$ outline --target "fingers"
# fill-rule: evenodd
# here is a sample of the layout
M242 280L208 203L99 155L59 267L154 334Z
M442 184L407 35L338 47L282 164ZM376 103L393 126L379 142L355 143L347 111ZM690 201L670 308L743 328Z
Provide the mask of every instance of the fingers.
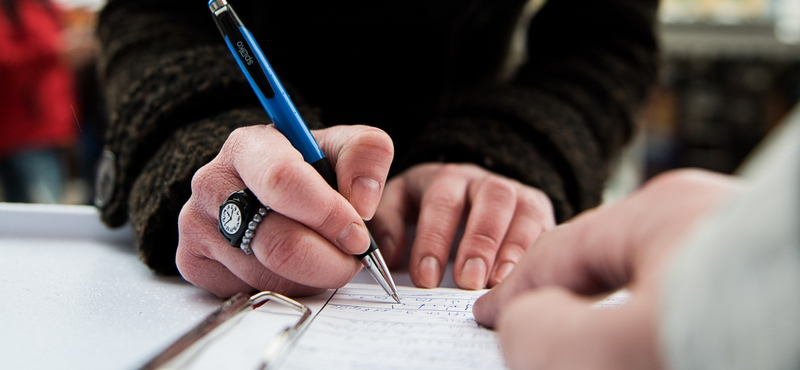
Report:
M401 175L403 185L398 191L406 196L397 198L412 204L418 204L419 210L416 233L411 252L409 272L413 282L421 287L434 287L439 285L456 235L462 223L464 232L459 245L454 265L454 280L458 286L468 289L477 289L496 284L508 275L527 247L545 230L554 226L554 220L550 200L542 192L513 180L492 173L475 165L457 164L444 165L434 163L415 166ZM383 220L384 211L379 211Z
M517 268L500 284L477 301L473 311L478 322L491 327L501 309L524 291L542 286L559 285L579 294L594 294L616 289L629 282L636 272L639 279L645 276L659 273L661 266L678 241L696 220L718 204L737 187L728 177L699 171L679 171L657 177L631 196L615 204L585 212L563 226L544 233L521 259Z
M543 231L552 228L554 224L552 206L546 195L538 190L499 176L489 175L470 182L470 198L472 206L455 262L454 279L460 287L470 289L482 289L488 284L494 286L505 278L514 268L517 262ZM484 269L480 262L485 263L490 269Z
M202 214L193 203L186 203L179 218L179 229L180 235L176 262L181 273L187 280L220 296L228 296L237 292L253 290L272 290L294 295L315 293L322 288L335 288L345 285L358 271L361 265L352 256L345 254L318 234L311 232L304 226L279 214L268 213L256 230L251 246L255 256L245 255L242 251L227 244L219 234L214 223L200 222Z
M411 217L412 205L408 196L405 183L401 177L390 180L386 186L378 208L373 219L368 225L379 247L387 265L391 268L399 267L403 262L406 254L408 221Z
M383 189L394 154L393 144L388 134L379 129L365 126L337 126L337 127L315 132L325 153L330 153L328 159L332 162L337 174L339 192L348 200L363 219L370 220L373 216L380 201Z
M654 295L638 295L621 308L604 310L590 309L591 301L584 297L580 297L560 288L546 288L523 294L510 303L500 316L497 327L501 349L510 369L527 369L531 368L552 369L659 369L659 361L655 348L654 309L656 304Z
M197 172L193 181L193 194L200 193L199 199L210 214L216 217L217 208L226 195L218 184L235 183L238 179L255 194L262 203L271 207L274 211L305 225L347 253L354 254L363 253L369 246L369 237L363 220L346 199L328 185L313 168L305 162L299 152L272 126L253 126L235 130L226 142L217 158Z
M622 225L616 220L617 213L610 214L606 210L586 212L565 226L554 229L541 235L519 262L517 268L509 274L505 280L477 301L473 311L477 321L484 325L492 327L499 311L521 293L532 288L550 285L559 285L581 294L591 294L607 290L612 286L617 286L628 281L631 269L625 254L626 234L620 227L598 227L594 225ZM598 218L607 223L596 224Z
M471 207L454 266L454 280L459 287L470 289L479 289L485 287L489 276L490 268L494 266L495 256L506 235L516 204L516 189L512 183L498 177L486 176L479 180L473 180L470 184L470 190Z
M539 238L542 233L555 227L555 222L552 204L546 194L539 190L518 184L520 189L512 219L505 237L495 259L494 267L489 279L488 286L493 287L503 281L513 270L528 248Z
M272 125L241 128L231 134L216 158L196 172L192 182L192 196L184 206L179 219L179 242L176 260L180 271L188 280L219 295L251 289L282 289L293 294L303 294L323 288L340 287L351 279L361 266L351 254L359 254L368 248L370 241L361 213L371 217L377 205L391 160L392 151L391 140L381 131L364 127L340 127L318 132L322 146L335 151L333 164L342 173L339 184L347 183L347 196L353 199L355 206L330 186ZM251 244L255 256L248 256L227 244L217 230L219 206L230 193L245 188L251 189L261 203L271 206L272 210L259 225Z
M412 197L419 197L420 210L417 222L416 236L412 245L409 267L409 273L413 283L420 287L433 288L440 284L449 255L449 251L460 223L465 206L468 181L455 166L446 166L442 171L436 171L435 175L422 175L410 178L415 183L407 185ZM422 167L418 169L423 172L435 172L435 167Z

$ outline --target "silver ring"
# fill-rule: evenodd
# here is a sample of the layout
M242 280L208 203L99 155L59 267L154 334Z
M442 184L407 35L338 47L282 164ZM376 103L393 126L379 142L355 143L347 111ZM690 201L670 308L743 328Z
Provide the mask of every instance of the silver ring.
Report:
M267 206L262 206L258 208L257 212L249 223L240 244L240 248L245 254L249 255L254 254L250 245L255 233L255 230L258 225L263 219L271 209Z

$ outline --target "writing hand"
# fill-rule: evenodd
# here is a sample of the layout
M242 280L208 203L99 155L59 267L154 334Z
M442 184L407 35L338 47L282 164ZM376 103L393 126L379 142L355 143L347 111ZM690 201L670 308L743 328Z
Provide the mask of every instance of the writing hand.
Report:
M303 295L343 286L359 271L361 264L353 255L362 253L369 247L369 237L363 219L371 217L378 204L393 155L391 139L381 130L363 126L340 126L313 132L337 173L339 192L333 190L315 170L273 125L245 127L234 131L226 141L216 158L197 171L192 180L192 195L182 209L179 219L179 239L176 261L179 270L185 279L222 297L253 290L271 290L290 295ZM257 228L251 246L255 255L247 255L237 248L231 247L217 230L219 207L229 194L248 187L262 203L272 208Z
M655 320L661 278L665 263L691 227L737 188L737 183L729 177L698 170L680 170L658 176L629 197L615 204L585 212L566 225L544 233L528 251L508 278L476 302L473 312L479 323L497 329L503 355L511 369L534 368L561 369L657 369L661 366L657 348ZM590 305L599 299L594 294L611 292L625 286L633 298L619 309L591 310Z
M416 233L410 250L409 273L415 285L422 287L435 287L440 284L451 248L461 223L465 220L464 233L459 245L454 264L454 280L461 288L476 289L494 285L504 278L541 232L554 226L554 216L549 198L541 191L471 164L452 164L428 163L412 167L388 182L383 197L370 227L389 265L399 265L405 257L407 241L406 229L416 223Z

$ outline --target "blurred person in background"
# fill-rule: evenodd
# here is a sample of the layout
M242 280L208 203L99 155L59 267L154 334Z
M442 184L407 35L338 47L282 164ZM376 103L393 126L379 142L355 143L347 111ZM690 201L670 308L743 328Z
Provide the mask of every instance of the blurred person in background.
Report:
M66 174L64 162L64 152L74 144L79 128L77 118L76 96L73 69L90 59L92 47L84 38L65 33L61 21L62 10L55 4L47 0L0 0L0 116L0 180L5 201L16 202L58 203L62 199Z

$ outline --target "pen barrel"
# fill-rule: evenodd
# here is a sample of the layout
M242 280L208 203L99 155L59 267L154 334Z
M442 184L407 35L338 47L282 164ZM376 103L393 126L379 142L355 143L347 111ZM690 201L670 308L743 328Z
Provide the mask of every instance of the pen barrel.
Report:
M334 169L326 157L311 163L311 164L317 171L334 190L338 190L338 183L336 173ZM369 254L378 249L377 243L369 232L370 246L365 252L356 256L360 259L366 258Z
M223 36L230 51L265 110L275 126L303 156L306 162L314 163L326 157L289 97L255 39L235 12L231 5L220 0L209 3L216 25Z
M339 189L335 172L283 87L251 33L245 28L243 23L230 5L226 0L211 0L208 5L215 21L237 63L275 126L303 156L305 161L313 166L333 189ZM374 239L370 233L370 247L358 257L381 286L399 302L396 293L396 289Z

